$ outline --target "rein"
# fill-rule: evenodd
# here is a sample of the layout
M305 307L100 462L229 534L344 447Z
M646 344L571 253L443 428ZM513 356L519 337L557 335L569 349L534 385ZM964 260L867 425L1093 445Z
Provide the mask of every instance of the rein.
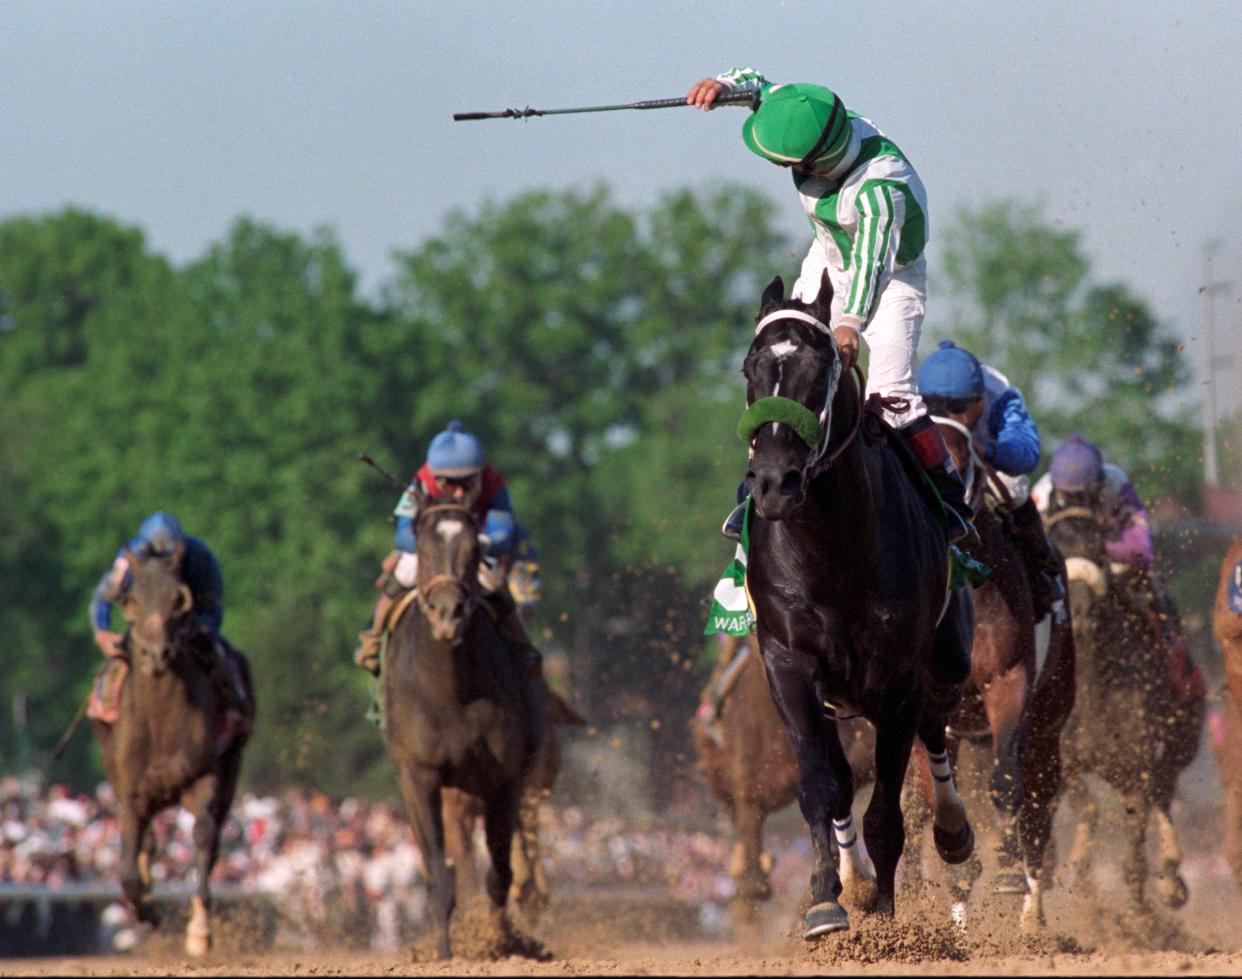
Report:
M1097 520L1095 512L1088 507L1078 506L1065 508L1044 519L1045 527L1050 528L1065 519L1089 519L1093 521Z
M811 409L797 401L779 395L762 398L749 405L739 421L737 431L739 438L749 444L755 433L766 423L784 424L792 428L811 451L802 471L803 480L808 480L828 469L853 441L858 434L867 405L864 395L865 378L857 362L851 368L857 393L858 410L850 430L843 441L832 452L826 452L831 433L825 426L837 383L830 384L827 401L817 417ZM754 331L756 337L772 322L788 319L804 322L829 338L835 351L835 343L831 329L815 316L800 310L774 310L759 320Z

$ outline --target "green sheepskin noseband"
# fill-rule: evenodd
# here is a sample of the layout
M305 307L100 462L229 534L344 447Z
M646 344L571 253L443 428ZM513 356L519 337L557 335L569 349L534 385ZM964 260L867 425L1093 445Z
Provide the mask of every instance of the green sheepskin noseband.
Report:
M790 426L806 445L813 450L818 446L822 436L822 429L817 417L810 409L791 399L780 396L768 396L755 401L742 415L737 426L737 434L742 441L749 443L755 432L768 423L780 423Z

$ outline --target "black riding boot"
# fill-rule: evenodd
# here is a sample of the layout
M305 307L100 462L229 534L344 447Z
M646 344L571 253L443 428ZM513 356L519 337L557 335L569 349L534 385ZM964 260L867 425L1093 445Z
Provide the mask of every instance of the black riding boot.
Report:
M965 498L965 488L942 436L929 416L924 415L899 431L917 460L934 484L940 496L948 523L948 538L950 543L978 544L979 539L973 525L973 513Z
M1061 576L1061 561L1054 547L1048 539L1039 513L1034 501L1028 497L1024 503L1010 511L1013 521L1013 539L1018 543L1024 557L1032 587L1032 594L1036 621L1040 621L1050 612L1058 609L1058 602L1063 603L1066 596Z
M745 503L747 496L746 482L744 478L739 484L737 491L737 504L727 518L721 529L722 535L731 540L740 543L742 530L744 525Z

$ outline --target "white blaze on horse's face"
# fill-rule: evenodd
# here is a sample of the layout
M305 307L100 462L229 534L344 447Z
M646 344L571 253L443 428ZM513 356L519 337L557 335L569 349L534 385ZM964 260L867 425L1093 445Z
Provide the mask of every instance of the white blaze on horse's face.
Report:
M436 529L437 534L446 542L451 542L465 529L465 525L462 521L454 520L443 520L437 524Z

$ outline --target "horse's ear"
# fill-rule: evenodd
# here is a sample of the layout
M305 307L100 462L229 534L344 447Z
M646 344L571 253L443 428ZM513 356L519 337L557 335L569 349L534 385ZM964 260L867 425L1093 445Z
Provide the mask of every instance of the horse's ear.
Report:
M424 486L420 480L416 479L410 484L410 492L414 505L414 510L416 514L424 509L429 502L429 497Z
M822 273L818 292L814 300L810 305L810 313L827 325L830 321L834 292L827 268Z
M784 292L783 281L780 276L775 276L762 293L758 318L760 319L781 306L784 299Z
M186 542L182 539L176 542L172 551L170 559L170 567L174 569L180 568L186 549Z
M123 551L125 560L129 568L132 569L139 563L139 558L135 551L126 543L124 546Z

